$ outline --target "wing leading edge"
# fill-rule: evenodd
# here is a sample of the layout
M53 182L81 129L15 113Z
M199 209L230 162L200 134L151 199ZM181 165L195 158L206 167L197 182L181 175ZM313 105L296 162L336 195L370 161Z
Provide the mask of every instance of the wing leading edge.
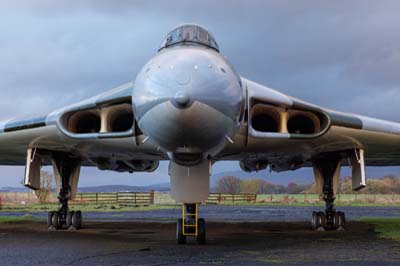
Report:
M247 103L247 144L246 151L260 158L267 157L276 160L290 160L296 157L301 161L308 161L322 153L339 152L347 150L361 149L365 150L366 160L367 165L379 166L400 165L400 123L392 122L359 115L331 110L288 96L269 88L243 78L241 78L248 96ZM265 121L261 127L256 121Z

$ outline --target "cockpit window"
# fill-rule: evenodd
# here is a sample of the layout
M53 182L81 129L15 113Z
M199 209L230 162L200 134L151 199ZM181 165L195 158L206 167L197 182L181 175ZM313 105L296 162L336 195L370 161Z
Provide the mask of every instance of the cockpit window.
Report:
M187 27L182 29L182 35L183 35L182 37L184 41L188 41L193 40L195 39L194 30L193 28Z
M180 43L196 43L204 45L210 48L214 49L219 52L219 48L213 36L205 29L197 25L188 24L184 25L178 27L170 32L162 43L159 50Z

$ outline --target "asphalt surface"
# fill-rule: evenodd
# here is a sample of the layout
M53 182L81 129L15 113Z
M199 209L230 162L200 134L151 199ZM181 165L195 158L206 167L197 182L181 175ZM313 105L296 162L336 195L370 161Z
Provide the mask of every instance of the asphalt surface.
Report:
M225 222L285 222L302 221L306 222L310 221L312 212L315 211L323 210L323 207L311 206L236 206L211 205L200 206L199 212L200 216L204 218L208 221ZM174 209L166 209L147 211L115 212L84 212L83 216L86 221L144 221L173 222L180 218L181 212L181 207L177 205ZM400 207L357 207L339 206L336 210L345 212L347 220L354 220L363 217L400 217ZM0 216L22 216L28 214L25 212L0 212ZM28 213L32 216L45 219L47 216L47 212L41 212L37 213Z
M310 213L315 207L251 207L207 206L201 210L203 217L209 218L207 224L207 245L201 246L190 240L187 245L176 245L174 240L175 232L175 225L172 221L179 216L179 209L141 212L117 213L89 213L85 215L84 228L79 231L48 231L44 222L28 222L9 224L0 224L0 265L311 265L315 266L324 265L367 265L400 265L400 243L378 238L372 225L354 221L349 221L345 231L317 232L310 230L309 217ZM400 208L364 207L339 208L346 211L349 217L356 218L360 215L365 216L390 216L394 213L400 214ZM94 218L103 218L118 214L108 221L94 222ZM230 214L234 219L228 222L224 220ZM263 216L271 218L264 221L259 221ZM160 220L163 213L167 216L165 220ZM272 221L281 217L283 222Z

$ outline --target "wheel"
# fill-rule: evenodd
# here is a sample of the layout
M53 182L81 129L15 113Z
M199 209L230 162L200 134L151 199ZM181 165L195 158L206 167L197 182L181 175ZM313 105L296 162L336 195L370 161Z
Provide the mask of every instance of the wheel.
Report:
M53 225L55 229L60 229L60 225L59 214L58 212L53 212L52 219L52 225Z
M312 229L315 230L319 228L321 224L320 223L320 219L318 213L314 211L312 214L312 218L311 223Z
M80 230L82 227L82 212L81 211L77 211L79 228Z
M71 222L72 226L76 228L76 229L80 229L81 227L82 216L80 211L75 211L77 212L73 212Z
M48 228L52 226L53 225L52 222L53 213L55 212L51 211L49 212L48 213L47 224Z
M186 237L187 236L183 235L183 226L182 219L178 219L177 224L176 232L176 236L177 244L186 244Z
M74 215L74 211L70 211L67 213L66 222L66 227L69 228L72 224L72 216Z
M339 220L339 224L338 222L339 227L340 227L344 228L346 221L345 217L345 213L340 211L338 212L337 212Z
M199 218L201 219L198 219L198 230L196 238L197 243L201 245L204 245L206 242L206 224L204 219L203 218Z
M319 224L318 228L321 227L325 228L326 226L326 216L324 212L318 212L317 214L318 216Z
M340 227L340 223L341 217L340 217L338 212L335 212L333 216L333 229L338 229Z

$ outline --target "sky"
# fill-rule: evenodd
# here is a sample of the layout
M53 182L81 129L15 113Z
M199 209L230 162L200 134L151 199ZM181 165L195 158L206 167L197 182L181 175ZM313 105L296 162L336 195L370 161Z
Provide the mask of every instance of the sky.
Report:
M42 114L97 94L134 79L141 68L156 52L160 43L167 33L178 24L192 22L205 26L214 34L222 52L242 76L302 99L329 108L400 122L400 28L400 1L372 1L364 0L340 1L230 0L172 1L106 1L102 0L82 1L44 1L28 0L10 1L0 0L0 120L36 114ZM139 185L164 182L168 182L167 164L163 163L155 174L121 174L110 172L101 172L94 169L83 169L80 186L103 184L122 184ZM0 186L18 186L23 175L23 167L0 167ZM239 169L237 162L217 163L213 172L234 171ZM399 168L392 168L393 174L400 173Z

